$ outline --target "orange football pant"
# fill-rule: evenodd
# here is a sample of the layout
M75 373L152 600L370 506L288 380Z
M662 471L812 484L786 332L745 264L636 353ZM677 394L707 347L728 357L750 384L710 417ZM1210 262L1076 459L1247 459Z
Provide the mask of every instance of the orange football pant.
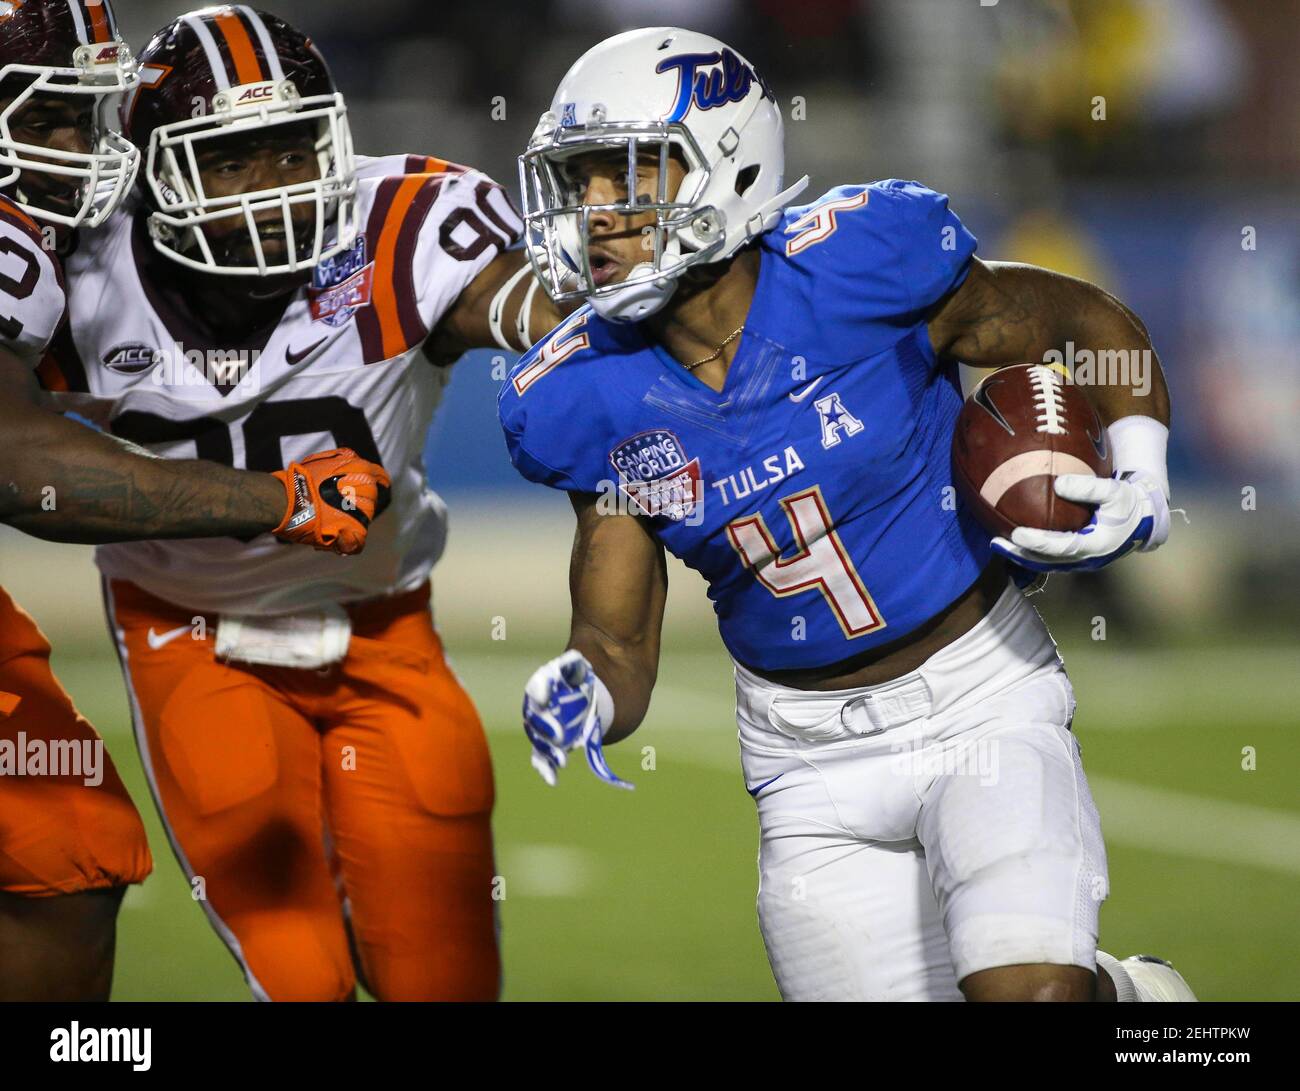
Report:
M137 740L160 814L195 897L244 970L247 981L258 999L335 1001L351 998L357 978L381 1000L495 1000L499 978L490 822L494 790L486 739L472 702L448 666L430 614L429 588L349 607L353 636L345 660L320 671L223 663L214 657L216 619L164 602L125 581L114 581L106 587L107 604L132 698Z
M117 887L143 881L153 867L143 824L96 730L80 715L50 668L50 645L31 617L0 588L0 891L28 896L46 896Z

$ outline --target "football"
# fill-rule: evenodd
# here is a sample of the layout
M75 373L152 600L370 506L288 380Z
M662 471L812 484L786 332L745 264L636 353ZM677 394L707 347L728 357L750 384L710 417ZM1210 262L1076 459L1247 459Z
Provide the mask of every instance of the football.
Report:
M1037 363L1004 367L984 378L966 401L957 419L952 450L954 481L962 497L986 528L1008 538L1015 527L1032 527L1056 531L1076 531L1088 523L1093 507L1065 500L1055 495L1054 478L1062 474L1110 475L1113 467L1105 430L1090 402L1079 388L1069 383L1059 369Z

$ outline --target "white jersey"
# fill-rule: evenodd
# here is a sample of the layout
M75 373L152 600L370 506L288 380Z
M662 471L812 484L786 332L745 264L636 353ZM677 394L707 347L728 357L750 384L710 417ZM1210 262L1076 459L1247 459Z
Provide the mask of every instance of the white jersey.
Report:
M0 196L0 346L35 368L63 322L66 306L62 267L58 257L46 249L44 235L39 225L8 200Z
M312 281L292 296L280 322L243 344L212 344L197 328L168 286L169 263L152 251L141 217L122 210L66 260L70 337L57 342L43 370L60 404L165 457L208 459L251 470L274 471L318 450L344 445L385 466L392 478L392 506L373 523L362 555L348 558L286 545L267 533L245 543L232 538L126 543L98 547L97 562L104 575L133 582L162 599L200 611L272 615L394 594L415 588L426 579L445 542L445 505L427 485L422 446L447 377L421 351L425 339L475 276L520 234L522 225L503 190L481 173L420 156L359 159L358 223L363 225L355 246L315 269Z

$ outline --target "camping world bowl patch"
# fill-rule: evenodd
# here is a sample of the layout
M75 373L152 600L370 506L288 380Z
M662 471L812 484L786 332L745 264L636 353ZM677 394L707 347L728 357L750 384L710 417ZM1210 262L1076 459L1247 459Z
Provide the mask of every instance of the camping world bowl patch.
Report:
M361 234L351 248L320 263L313 271L313 283L308 289L312 318L335 328L347 323L359 308L370 305L373 285L373 263L366 263L366 239Z
M679 439L674 433L666 430L654 430L641 433L626 440L611 451L609 459L620 479L622 491L643 513L651 517L662 516L679 522L691 515L702 497L701 469L698 459L688 459Z

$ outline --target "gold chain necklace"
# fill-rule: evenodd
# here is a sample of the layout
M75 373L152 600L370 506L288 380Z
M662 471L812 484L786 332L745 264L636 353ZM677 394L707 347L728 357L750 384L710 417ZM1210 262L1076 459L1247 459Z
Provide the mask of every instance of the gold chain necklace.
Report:
M740 336L746 326L742 325L732 333L724 340L721 343L713 353L702 359L690 364L682 365L688 372L694 370L702 365L718 358L726 347Z

